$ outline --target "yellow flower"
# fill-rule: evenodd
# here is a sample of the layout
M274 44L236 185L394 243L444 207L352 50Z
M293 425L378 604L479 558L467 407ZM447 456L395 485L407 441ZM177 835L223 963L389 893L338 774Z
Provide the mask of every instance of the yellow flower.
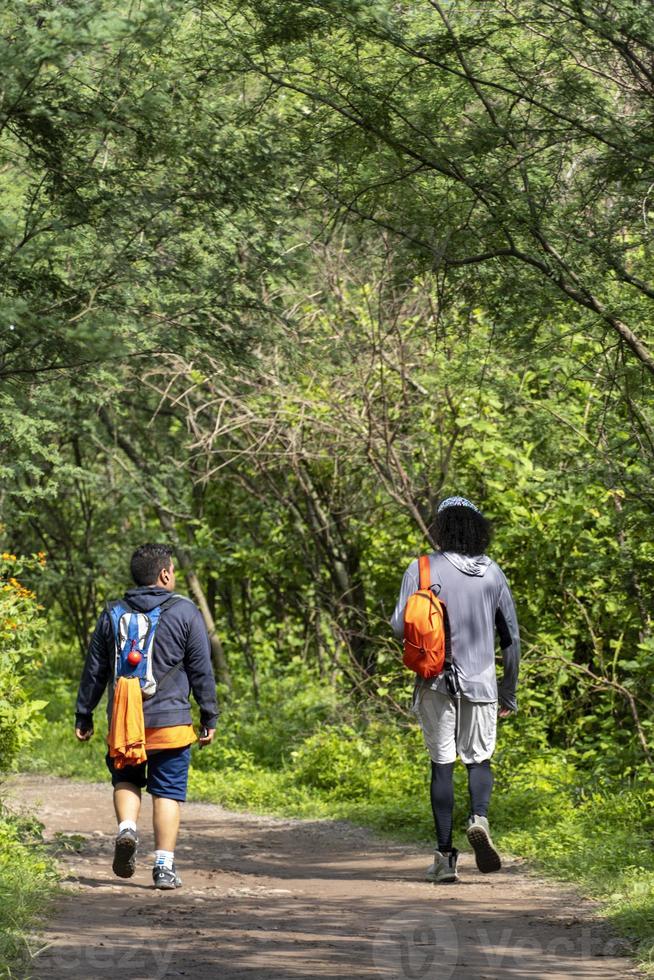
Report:
M34 592L26 588L15 578L11 577L9 580L10 591L12 589L22 598L33 599L36 597Z

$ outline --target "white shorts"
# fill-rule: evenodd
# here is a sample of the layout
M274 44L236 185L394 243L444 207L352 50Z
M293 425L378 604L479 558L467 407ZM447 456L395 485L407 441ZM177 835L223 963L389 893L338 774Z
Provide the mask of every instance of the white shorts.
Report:
M421 726L426 746L434 763L443 764L454 762L458 754L464 764L478 763L490 759L495 749L498 701L488 703L472 702L463 698L453 699L442 693L426 688L416 690L414 709Z

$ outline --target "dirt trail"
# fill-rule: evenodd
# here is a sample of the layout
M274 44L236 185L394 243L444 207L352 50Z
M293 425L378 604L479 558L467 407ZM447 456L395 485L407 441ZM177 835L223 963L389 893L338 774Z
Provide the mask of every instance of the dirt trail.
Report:
M510 861L498 875L480 876L469 853L461 856L462 883L437 887L420 880L430 856L412 847L384 843L368 832L338 823L267 818L229 812L212 804L186 803L177 857L184 888L174 892L156 892L151 888L151 803L144 799L138 873L124 882L110 873L114 827L109 786L22 775L3 787L13 806L36 809L49 837L57 833L80 834L86 839L80 852L63 856L67 887L54 919L42 930L46 946L34 960L30 976L36 980L106 980L155 980L187 976L199 980L293 980L297 978L387 978L391 980L472 980L587 977L596 980L639 976L631 961L619 955L625 949L593 915L593 907L572 893L527 876L516 861Z

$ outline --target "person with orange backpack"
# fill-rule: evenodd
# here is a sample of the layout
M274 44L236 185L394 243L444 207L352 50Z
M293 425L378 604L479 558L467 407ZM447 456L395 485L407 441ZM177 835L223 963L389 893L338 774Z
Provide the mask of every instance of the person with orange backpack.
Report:
M493 783L491 759L495 748L497 717L507 717L517 710L516 692L520 655L519 629L513 599L504 573L485 553L491 538L491 526L475 505L458 495L441 501L431 532L440 550L413 561L405 573L391 624L396 636L404 638L404 663L417 674L413 704L431 760L431 800L437 839L434 860L425 874L428 880L439 883L457 881L458 851L451 845L454 800L453 771L457 755L467 767L470 807L467 833L479 870L486 874L501 869L501 860L489 834L488 811ZM495 632L502 648L503 676L498 685L495 661Z

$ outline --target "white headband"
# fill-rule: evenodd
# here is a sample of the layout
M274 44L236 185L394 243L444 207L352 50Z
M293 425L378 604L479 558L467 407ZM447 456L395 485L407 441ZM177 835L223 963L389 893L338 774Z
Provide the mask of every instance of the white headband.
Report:
M474 504L466 498L459 496L453 496L442 501L438 508L437 513L439 513L448 507L459 506L467 507L480 514L480 512Z

